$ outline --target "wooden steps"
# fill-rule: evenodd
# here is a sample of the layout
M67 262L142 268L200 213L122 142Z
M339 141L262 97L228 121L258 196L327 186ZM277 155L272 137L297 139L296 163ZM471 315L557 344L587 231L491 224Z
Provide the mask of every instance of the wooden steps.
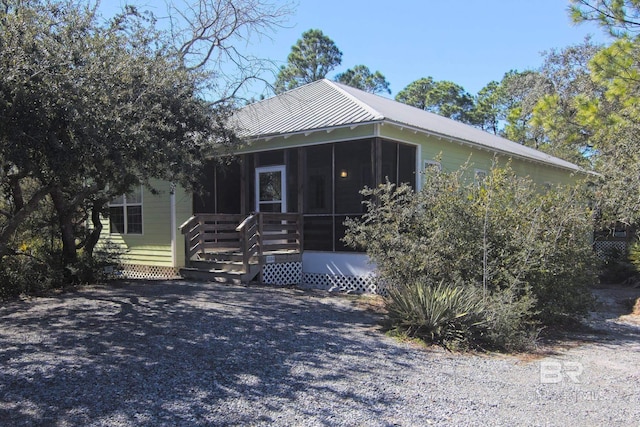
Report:
M180 274L183 278L191 280L205 281L234 284L248 283L256 279L260 271L260 264L250 264L248 273L244 271L243 262L231 261L217 261L191 261L189 267L180 268Z

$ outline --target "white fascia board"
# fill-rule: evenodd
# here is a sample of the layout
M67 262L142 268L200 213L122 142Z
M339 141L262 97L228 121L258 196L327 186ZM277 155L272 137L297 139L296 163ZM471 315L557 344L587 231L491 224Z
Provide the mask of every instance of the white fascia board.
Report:
M295 148L320 145L349 141L355 140L353 138L348 137L344 138L328 139L327 140L310 143L303 143L288 145L286 147L274 148L262 148L250 149L239 151L235 151L234 154L249 154L288 148ZM354 129L356 127L373 124L375 128L376 122L366 122L368 123L363 123L356 126L352 125L342 126L333 129L346 128ZM294 134L301 134L305 136L318 132L326 132L326 129L317 129L319 130L297 132ZM257 137L250 140L252 144L261 140L274 139L274 137ZM376 136L375 130L372 133L358 136L357 139L367 138ZM278 135L278 137L283 136L286 134Z
M378 120L374 121L371 121L334 126L323 127L312 129L307 129L298 131L282 133L261 135L245 138L241 138L249 142L253 142L263 140L270 140L276 138L283 138L287 139L295 135L301 135L308 136L313 133L323 132L330 133L336 130L348 128L352 130L358 127L370 125L375 125L380 123L383 121Z

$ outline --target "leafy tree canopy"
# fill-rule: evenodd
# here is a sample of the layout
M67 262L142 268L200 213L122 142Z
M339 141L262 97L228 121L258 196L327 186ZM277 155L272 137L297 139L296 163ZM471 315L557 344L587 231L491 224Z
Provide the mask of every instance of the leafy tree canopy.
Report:
M534 108L539 99L544 95L552 92L551 86L543 74L537 71L529 70L520 72L513 70L505 74L501 83L503 110L505 121L503 135L508 139L536 148L540 148L544 137L540 129L530 126L530 121L532 117Z
M218 7L213 9L200 8L198 18L189 19L188 9L181 14L189 22L215 22L217 26L207 25L194 34L194 43L175 43L177 33L156 30L154 18L128 6L121 14L106 22L97 15L95 4L80 0L3 0L0 12L0 137L0 184L6 205L0 214L0 257L13 253L16 243L12 240L25 220L45 202L52 204L62 243L64 263L73 264L81 247L90 257L101 228L99 218L109 200L141 183L152 189L153 178L166 179L193 189L198 183L204 158L221 153L237 140L225 124L232 107L227 95L216 101L206 101L204 97L216 84L213 62L219 60L218 49L234 51L227 43L233 33L221 20L233 23L236 31L248 31L269 23L272 15L262 15L259 0L208 2L201 3ZM93 218L94 230L89 236L83 234L88 214ZM253 7L251 20L242 13L242 7Z
M473 120L471 112L474 105L473 98L461 86L449 81L436 81L431 77L425 77L417 80L411 83L401 91L397 95L395 99L400 102L459 121L466 123L473 124Z
M280 93L308 83L312 82L325 78L330 71L342 63L342 53L338 48L334 42L319 29L310 29L302 34L302 38L297 41L292 47L287 59L287 65L281 67L274 86L276 93Z
M640 43L623 37L596 54L590 64L592 80L605 89L602 97L582 96L577 98L579 119L589 134L589 140L596 152L596 166L602 177L596 194L605 221L619 221L635 225L640 219L640 155L638 148L640 144L640 61Z
M473 111L473 122L480 128L494 134L499 134L501 127L501 123L505 118L502 105L504 96L503 92L503 88L499 82L495 81L491 81L479 91L475 98L475 105Z
M484 129L512 140L584 166L591 166L594 153L589 132L579 120L579 99L586 97L600 97L603 92L602 86L592 80L589 63L602 46L593 43L587 38L583 43L560 49L553 49L543 54L543 64L535 70L517 71L513 70L506 73L500 82L493 81L480 90L476 97L473 113L475 125Z
M607 30L612 36L619 37L640 32L640 2L637 0L570 0L572 4L570 10L572 19L577 23L587 21L591 21L596 22Z
M378 71L372 73L368 67L364 65L356 65L355 67L337 75L335 80L341 83L372 93L384 93L391 94L390 86L383 74Z
M591 161L594 160L594 148L591 139L592 134L580 119L580 107L585 99L598 99L603 97L603 86L592 79L589 65L602 46L592 43L588 38L583 43L549 51L545 54L545 59L540 71L550 85L550 92L539 97L533 109L530 126L540 131L544 135L540 145L541 149L551 154L588 167L592 167Z
M617 221L632 224L640 222L640 137L640 46L640 38L636 35L640 27L640 2L633 0L572 0L572 18L577 22L596 21L617 39L612 44L598 51L589 62L590 79L598 89L594 92L584 91L574 97L577 121L583 128L593 149L596 169L601 175L595 187L595 196L605 225Z

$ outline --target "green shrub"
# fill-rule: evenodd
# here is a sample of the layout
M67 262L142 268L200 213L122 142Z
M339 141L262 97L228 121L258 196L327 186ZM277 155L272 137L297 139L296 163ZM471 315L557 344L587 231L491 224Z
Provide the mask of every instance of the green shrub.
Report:
M635 268L636 274L640 269L640 241L636 239L635 242L628 247L628 260Z
M405 185L384 184L375 189L364 189L367 212L359 220L347 220L346 244L364 249L376 264L381 281L394 289L410 294L406 298L419 301L417 290L410 284L421 283L420 287L442 283L455 288L462 287L471 294L482 295L483 306L480 312L488 328L482 337L487 345L507 349L515 349L529 345L539 326L554 322L559 317L584 315L591 306L590 286L597 281L596 258L589 239L593 229L591 212L578 187L539 188L529 179L517 177L510 168L493 168L481 186L471 181L465 167L453 173L437 173L426 176L424 187L418 193Z
M601 281L608 283L621 283L637 275L640 270L640 242L636 240L633 244L629 245L626 251L615 247L607 248L601 255Z
M486 326L485 332L480 341L479 346L483 346L489 349L501 350L509 352L527 350L534 347L539 331L538 324L535 319L535 311L536 301L530 292L525 292L524 296L516 294L509 288L501 292L495 292L488 296L484 310Z
M6 300L15 298L22 294L33 295L55 289L63 289L77 285L102 282L108 278L104 267L116 264L119 257L118 251L109 250L97 253L91 258L81 255L77 263L71 266L63 266L60 248L33 244L31 246L23 245L29 251L20 251L4 257L0 263L0 300Z
M44 258L37 257L30 255L17 254L13 255L5 256L0 264L0 300L12 299L22 294L35 295L50 289L61 288L65 282L65 276L60 261L60 257L53 254Z

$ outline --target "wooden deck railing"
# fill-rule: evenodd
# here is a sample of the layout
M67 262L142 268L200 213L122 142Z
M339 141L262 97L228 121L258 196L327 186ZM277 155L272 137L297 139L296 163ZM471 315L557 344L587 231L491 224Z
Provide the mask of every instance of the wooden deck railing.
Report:
M248 272L251 259L260 253L258 225L258 217L254 214L252 214L247 217L236 227L236 231L240 233L240 244L242 253L243 271Z
M245 218L241 215L223 214L195 214L179 227L185 238L185 255L187 263L194 258L206 259L208 255L224 253L242 254L244 267L247 268L252 258L259 257L266 254L286 251L301 253L302 249L302 216L294 213L254 213Z
M208 253L224 252L228 253L237 252L241 250L238 234L235 230L237 225L244 218L240 215L216 214L196 214L190 218L180 227L182 233L185 237L185 251L186 261L190 260L198 254L203 258Z

